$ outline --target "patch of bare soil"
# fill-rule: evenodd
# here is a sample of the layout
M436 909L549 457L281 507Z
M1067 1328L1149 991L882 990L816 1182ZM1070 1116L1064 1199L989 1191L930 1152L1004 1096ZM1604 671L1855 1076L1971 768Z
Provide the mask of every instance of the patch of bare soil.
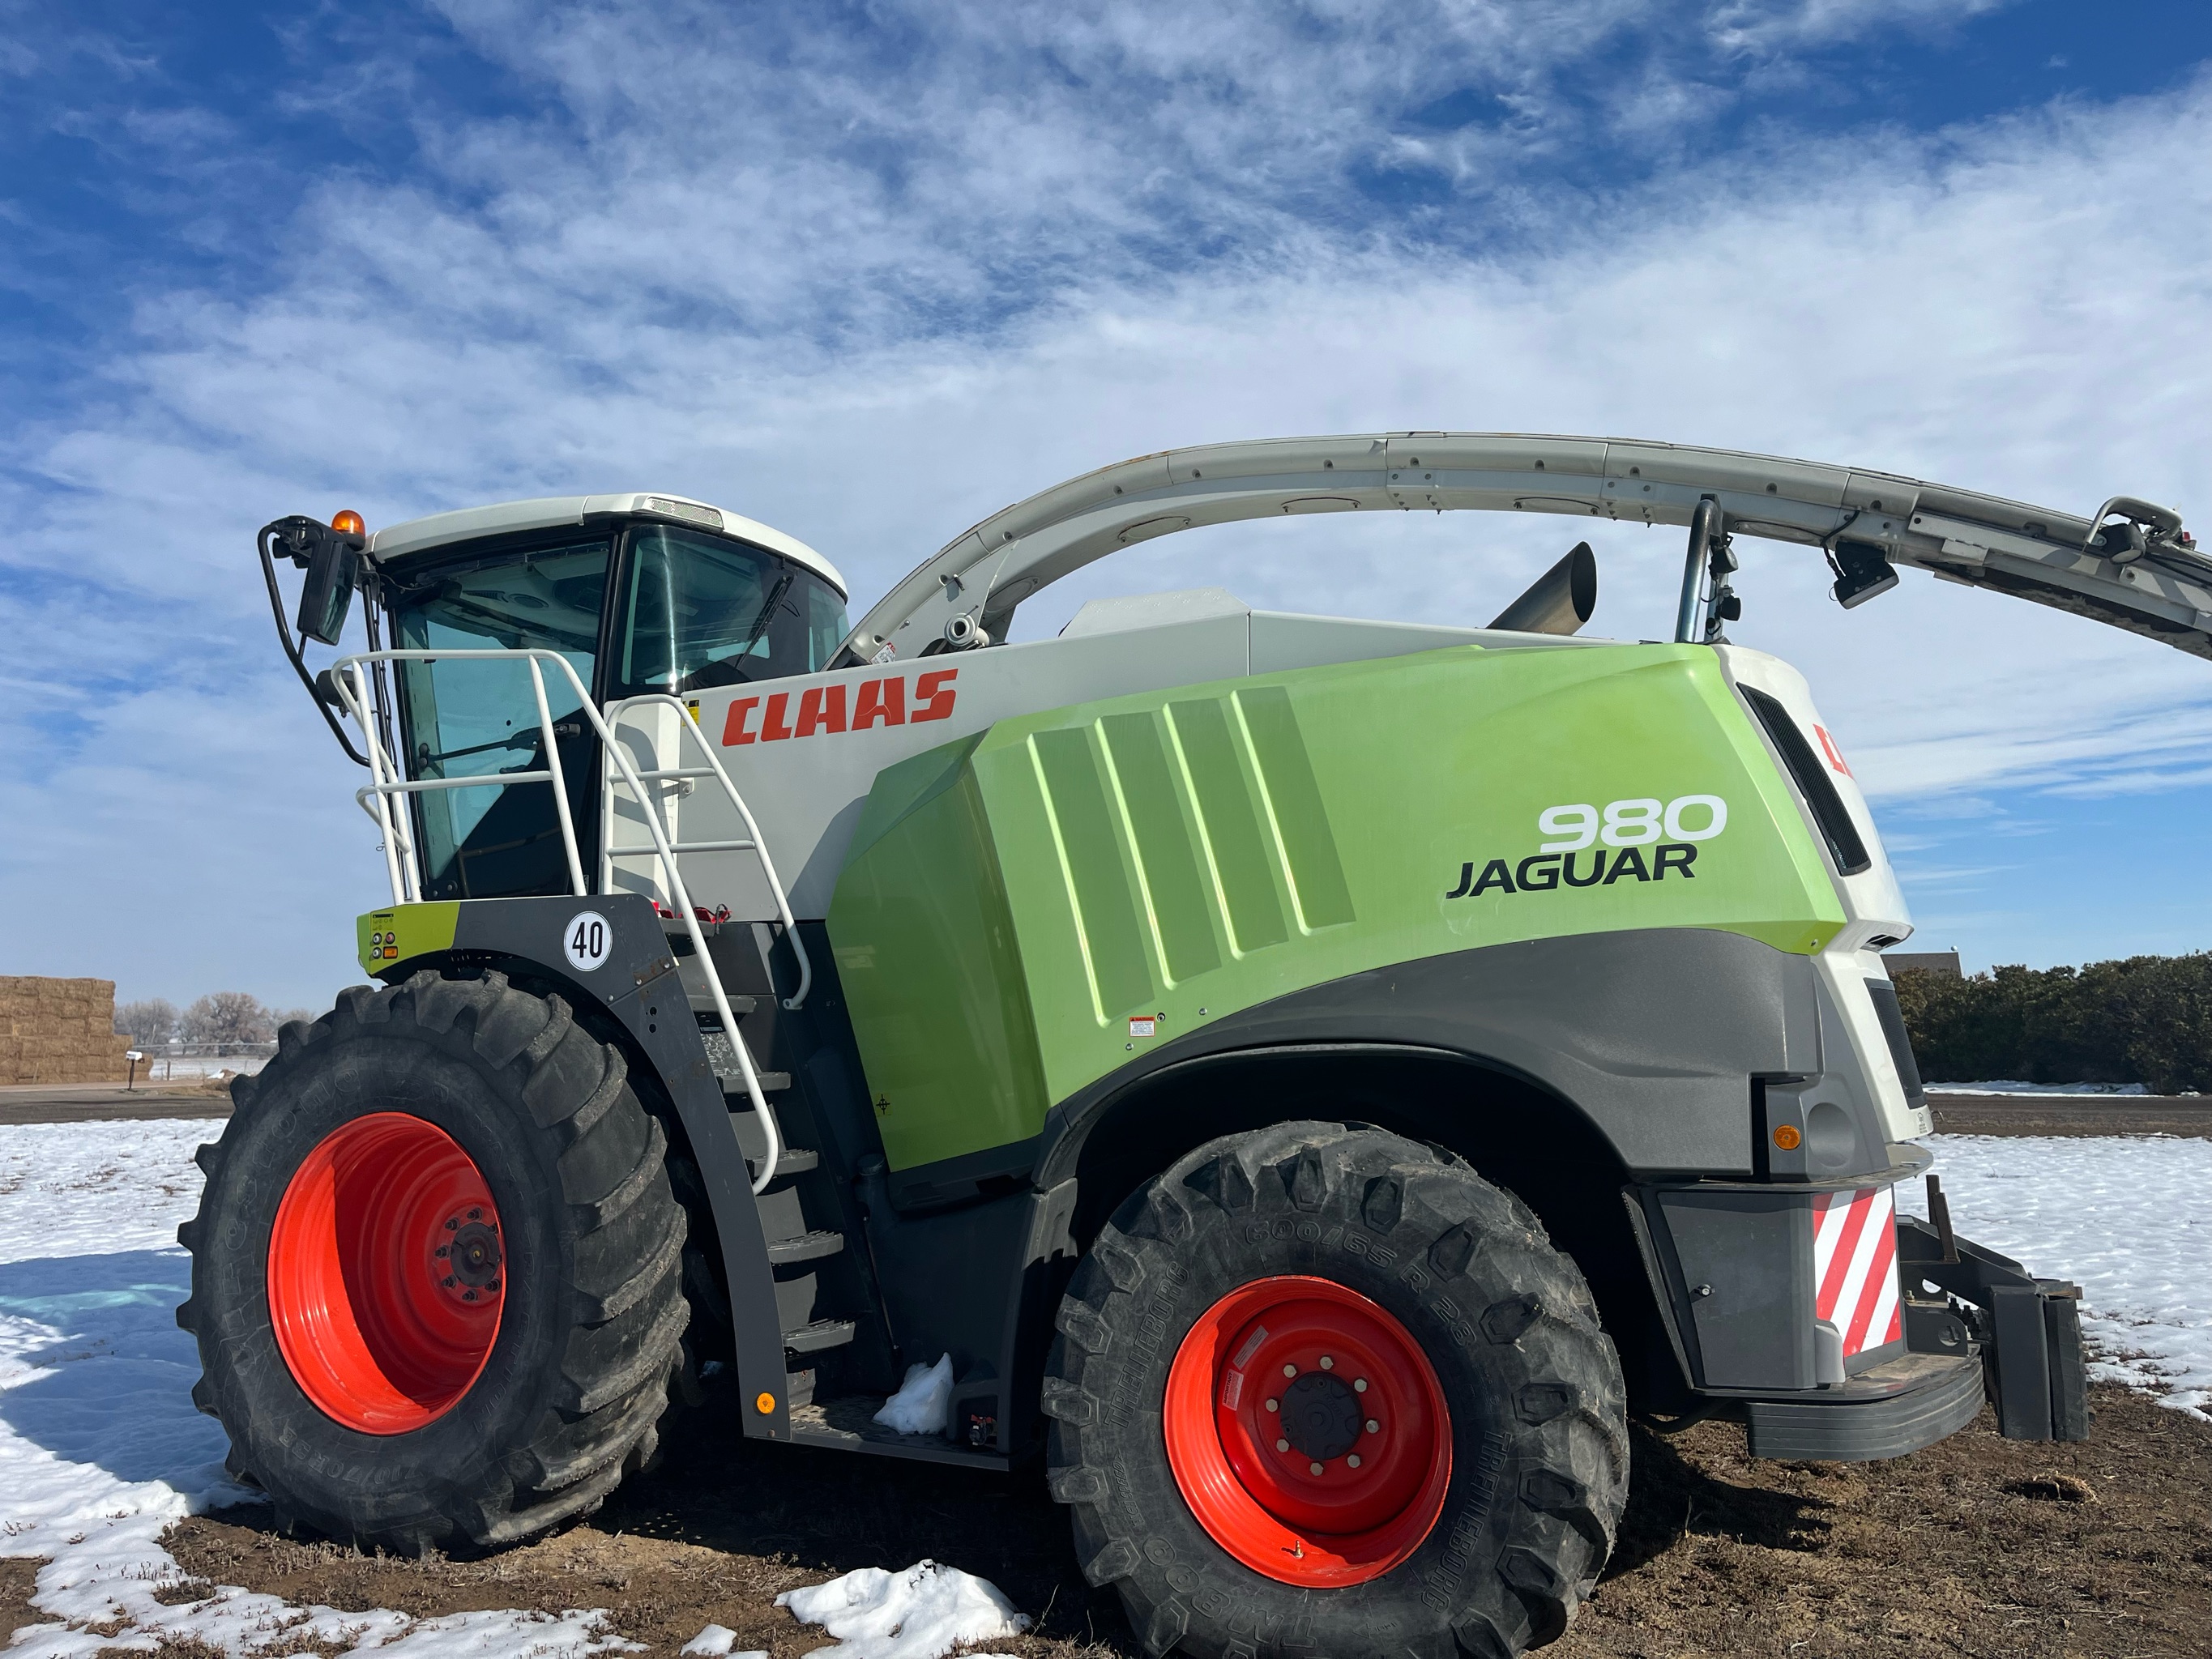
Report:
M1969 1430L1909 1458L1870 1464L1780 1464L1749 1461L1739 1426L1708 1423L1671 1440L1638 1431L1631 1510L1605 1581L1571 1631L1550 1653L1560 1659L1681 1659L1710 1655L1746 1659L1826 1659L1826 1656L1934 1653L2018 1659L2045 1656L2203 1656L2212 1651L2212 1427L2115 1385L2092 1389L2093 1438L2082 1444L2043 1444L2001 1439L1988 1411Z
M2092 1441L2063 1447L2001 1440L1989 1420L1911 1458L1871 1465L1753 1463L1736 1425L1702 1424L1672 1439L1638 1431L1633 1498L1613 1563L1554 1659L1810 1659L1893 1652L2030 1659L2043 1656L2204 1656L2212 1640L2212 1428L2117 1387L2096 1386ZM988 1645L1036 1659L1095 1659L1139 1653L1110 1594L1090 1590L1073 1562L1066 1520L1035 1474L1011 1478L744 1442L724 1431L690 1428L666 1468L629 1486L591 1521L530 1547L472 1561L380 1559L270 1533L264 1511L248 1510L183 1522L168 1546L194 1577L356 1611L380 1605L425 1614L480 1608L607 1607L613 1630L669 1655L711 1621L734 1628L739 1644L794 1659L824 1642L772 1604L775 1592L867 1565L899 1569L927 1556L990 1578L1041 1622L1031 1638Z
M25 1626L42 1621L43 1617L30 1605L40 1562L29 1559L0 1559L0 1620L4 1620L10 1632Z
M1966 1096L1931 1093L1928 1097L1937 1133L2008 1136L2050 1136L2166 1135L2212 1139L2212 1097L2130 1096Z

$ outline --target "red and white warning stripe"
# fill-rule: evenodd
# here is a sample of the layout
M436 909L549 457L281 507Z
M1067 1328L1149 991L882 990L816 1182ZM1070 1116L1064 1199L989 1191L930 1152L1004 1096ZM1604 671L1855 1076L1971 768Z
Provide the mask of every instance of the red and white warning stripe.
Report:
M1902 1333L1896 1262L1896 1230L1891 1188L1881 1187L1817 1194L1814 1200L1816 1318L1831 1322L1843 1334L1843 1352L1849 1356L1899 1340Z

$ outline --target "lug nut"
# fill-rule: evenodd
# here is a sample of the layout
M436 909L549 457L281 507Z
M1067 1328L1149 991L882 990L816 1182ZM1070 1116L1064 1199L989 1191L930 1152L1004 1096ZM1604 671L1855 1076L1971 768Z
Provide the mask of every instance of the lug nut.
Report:
M1285 1439L1279 1438L1275 1443L1278 1452L1287 1452L1290 1448L1290 1443Z
M447 1231L458 1231L459 1222L457 1218L448 1218L444 1224Z
M1285 1364L1283 1367L1283 1374L1287 1377L1295 1378L1297 1374L1296 1365L1290 1364Z
M449 1274L444 1277L441 1282L445 1287L453 1287L457 1282L456 1276Z
M1378 1421L1372 1419L1368 1419L1364 1425L1366 1432L1370 1434L1376 1434L1380 1432L1381 1426Z
M1353 1386L1355 1392L1363 1393L1367 1392L1369 1386L1368 1381L1364 1378L1358 1378L1354 1381Z
M1334 1362L1332 1357L1325 1354L1321 1357L1318 1363L1322 1370L1333 1370Z
M472 1207L467 1212L469 1220L481 1220L482 1212L480 1207Z
M1358 1455L1355 1453L1348 1455L1346 1460L1348 1467L1355 1469L1360 1468L1362 1461Z
M1265 1401L1265 1407L1269 1413L1279 1412L1279 1403L1278 1400L1271 1398Z
M1319 1477L1324 1473L1323 1465L1318 1462L1310 1463L1310 1474L1314 1476Z

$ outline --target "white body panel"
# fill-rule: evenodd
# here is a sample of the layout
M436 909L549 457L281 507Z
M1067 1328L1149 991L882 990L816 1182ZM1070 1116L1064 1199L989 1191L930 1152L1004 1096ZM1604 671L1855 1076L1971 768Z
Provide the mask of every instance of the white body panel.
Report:
M1762 652L1726 645L1716 647L1725 673L1737 685L1755 688L1775 698L1810 738L1872 860L1869 869L1853 876L1829 870L1847 918L1845 926L1814 963L1824 993L1850 1036L1850 1053L1825 1056L1828 1085L1862 1094L1878 1114L1891 1139L1903 1141L1932 1131L1931 1114L1909 1105L1865 981L1888 976L1878 951L1912 933L1909 910L1842 744L1820 715L1802 676L1789 664ZM1820 830L1800 802L1808 832L1816 846L1825 846Z

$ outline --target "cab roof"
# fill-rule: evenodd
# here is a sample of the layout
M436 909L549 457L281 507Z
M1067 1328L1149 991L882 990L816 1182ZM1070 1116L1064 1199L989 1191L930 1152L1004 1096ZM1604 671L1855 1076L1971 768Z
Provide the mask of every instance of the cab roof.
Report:
M582 524L589 518L607 515L632 515L661 519L720 532L792 559L827 580L846 597L850 591L839 571L826 558L798 539L765 525L701 501L667 494L638 493L559 496L522 500L429 515L379 530L368 538L368 553L377 562L451 544L483 537Z

